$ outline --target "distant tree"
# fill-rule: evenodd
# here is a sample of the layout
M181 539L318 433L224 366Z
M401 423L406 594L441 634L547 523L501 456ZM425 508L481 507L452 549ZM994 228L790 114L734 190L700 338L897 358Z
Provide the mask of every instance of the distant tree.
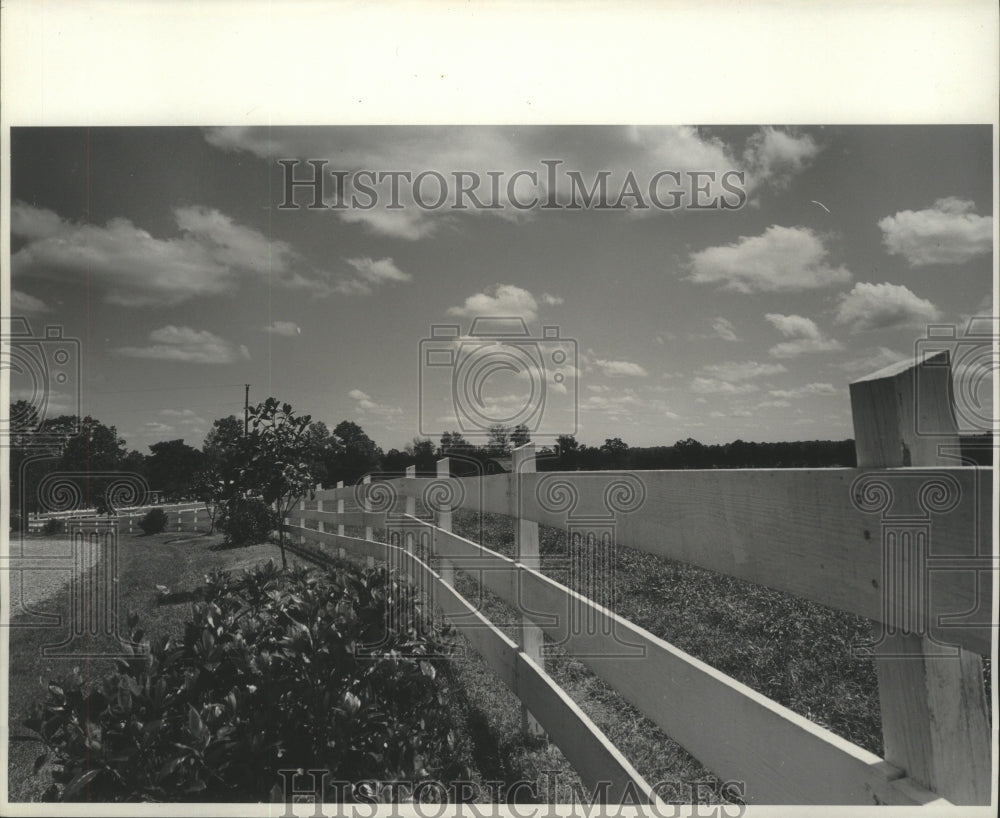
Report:
M321 421L314 421L307 428L305 434L308 449L311 454L310 466L316 478L316 482L323 485L329 485L328 465L330 454L335 448L332 436L326 424Z
M129 450L122 461L122 470L144 477L147 475L146 466L147 458L141 452L134 450Z
M431 473L435 471L436 457L435 447L432 440L428 438L420 438L418 437L413 439L412 443L407 447L410 451L413 458L413 463L416 467L418 472L427 473Z
M150 445L151 456L147 459L147 475L152 488L161 491L167 499L174 500L182 499L192 494L196 478L203 465L206 457L203 452L188 445L181 439L157 442Z
M531 441L530 432L527 426L523 424L516 425L510 434L510 443L512 448L517 448Z
M85 472L114 471L119 469L125 457L125 440L119 437L115 427L105 425L88 415L81 421L79 433L68 440L63 451L61 466L62 470Z
M237 418L234 414L215 420L203 444L202 449L207 458L207 462L214 465L221 459L224 459L242 437L244 432L243 420Z
M607 468L617 469L623 467L628 456L628 444L619 437L611 437L606 438L601 448L601 455L606 464Z
M414 461L413 455L409 452L393 448L383 455L382 464L383 471L392 474L402 474L408 466L413 465Z
M487 450L490 457L495 457L503 456L510 453L510 431L508 427L501 424L496 424L489 427L488 434Z
M331 482L342 480L347 484L352 484L364 475L380 469L383 452L368 436L358 424L344 420L335 427L332 438L333 442L327 462L328 478Z
M565 470L574 470L578 468L579 464L579 444L574 435L561 435L557 437L558 463L559 468Z

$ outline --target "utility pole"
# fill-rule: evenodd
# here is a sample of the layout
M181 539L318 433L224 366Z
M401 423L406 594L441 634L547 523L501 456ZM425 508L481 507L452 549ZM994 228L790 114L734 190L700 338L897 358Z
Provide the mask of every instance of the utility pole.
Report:
M248 436L249 408L249 394L250 384L245 384L245 403L244 426L244 437Z

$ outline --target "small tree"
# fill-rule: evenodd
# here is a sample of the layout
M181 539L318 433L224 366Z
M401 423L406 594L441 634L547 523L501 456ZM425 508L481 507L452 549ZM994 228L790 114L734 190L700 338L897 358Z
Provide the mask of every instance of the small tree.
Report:
M283 568L287 569L283 524L284 519L296 502L311 492L317 481L312 465L316 460L308 430L311 423L311 416L296 417L289 403L280 403L276 398L270 397L249 411L250 430L243 442L243 469L240 478L241 486L258 494L265 502L274 506L277 514L279 541Z
M513 430L510 435L510 443L512 447L516 448L524 445L531 441L529 428L523 424L518 424Z

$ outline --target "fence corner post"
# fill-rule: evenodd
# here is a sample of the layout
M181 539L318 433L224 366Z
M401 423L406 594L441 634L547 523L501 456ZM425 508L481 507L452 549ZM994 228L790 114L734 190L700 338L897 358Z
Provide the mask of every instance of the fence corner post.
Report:
M512 464L516 518L516 561L528 569L538 571L540 566L538 523L522 518L524 495L526 487L523 475L536 473L535 450L534 443L528 442L512 451ZM520 634L521 650L544 669L543 645L543 631L521 611ZM531 713L522 704L522 729L530 735L540 736L545 735L542 727Z
M927 636L926 622L917 634L889 623L874 623L874 630L883 634L874 648L886 761L903 769L909 778L958 805L989 804L991 783L991 744L980 655L958 647L956 655L940 656L941 647ZM858 468L876 468L954 466L960 462L944 453L961 451L952 402L951 366L947 351L920 361L896 364L849 384ZM909 563L917 560L915 538L906 537L892 552L894 562ZM893 564L889 569L906 569L911 578L920 566ZM889 619L901 600L887 599ZM906 587L903 595L921 594L921 589ZM890 553L883 545L883 560Z

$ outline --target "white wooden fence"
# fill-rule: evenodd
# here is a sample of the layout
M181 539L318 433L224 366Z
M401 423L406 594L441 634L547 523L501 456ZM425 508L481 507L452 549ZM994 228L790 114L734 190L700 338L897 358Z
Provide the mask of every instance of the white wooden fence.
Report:
M168 521L166 531L207 531L210 525L211 515L203 503L178 503L117 509L111 517L97 514L95 509L82 509L29 515L27 529L29 533L40 533L51 519L78 526L93 523L106 524L109 519L117 524L121 533L137 533L141 530L137 524L151 509L159 509L167 513Z
M992 470L963 464L952 410L949 362L939 359L887 368L850 386L859 468L817 469L535 473L530 445L515 452L516 472L477 478L451 478L445 461L434 478L407 477L317 492L315 510L302 503L285 529L319 554L347 553L393 564L421 587L523 703L525 728L546 731L589 785L610 780L609 803L630 790L652 801L656 796L634 768L544 670L540 632L572 654L721 778L744 781L749 802L780 804L988 805L991 795L991 745L980 657L991 652L996 617L991 609L997 561L992 542ZM872 620L885 750L881 759L746 686L538 571L537 524L565 529L572 543L622 544L794 594ZM451 533L451 511L459 509L505 514L517 518L517 560ZM454 571L465 572L523 614L519 646L483 617L453 587ZM432 521L414 515L416 498L435 513ZM364 537L345 537L344 527L364 528ZM384 531L386 543L373 541L375 529Z

